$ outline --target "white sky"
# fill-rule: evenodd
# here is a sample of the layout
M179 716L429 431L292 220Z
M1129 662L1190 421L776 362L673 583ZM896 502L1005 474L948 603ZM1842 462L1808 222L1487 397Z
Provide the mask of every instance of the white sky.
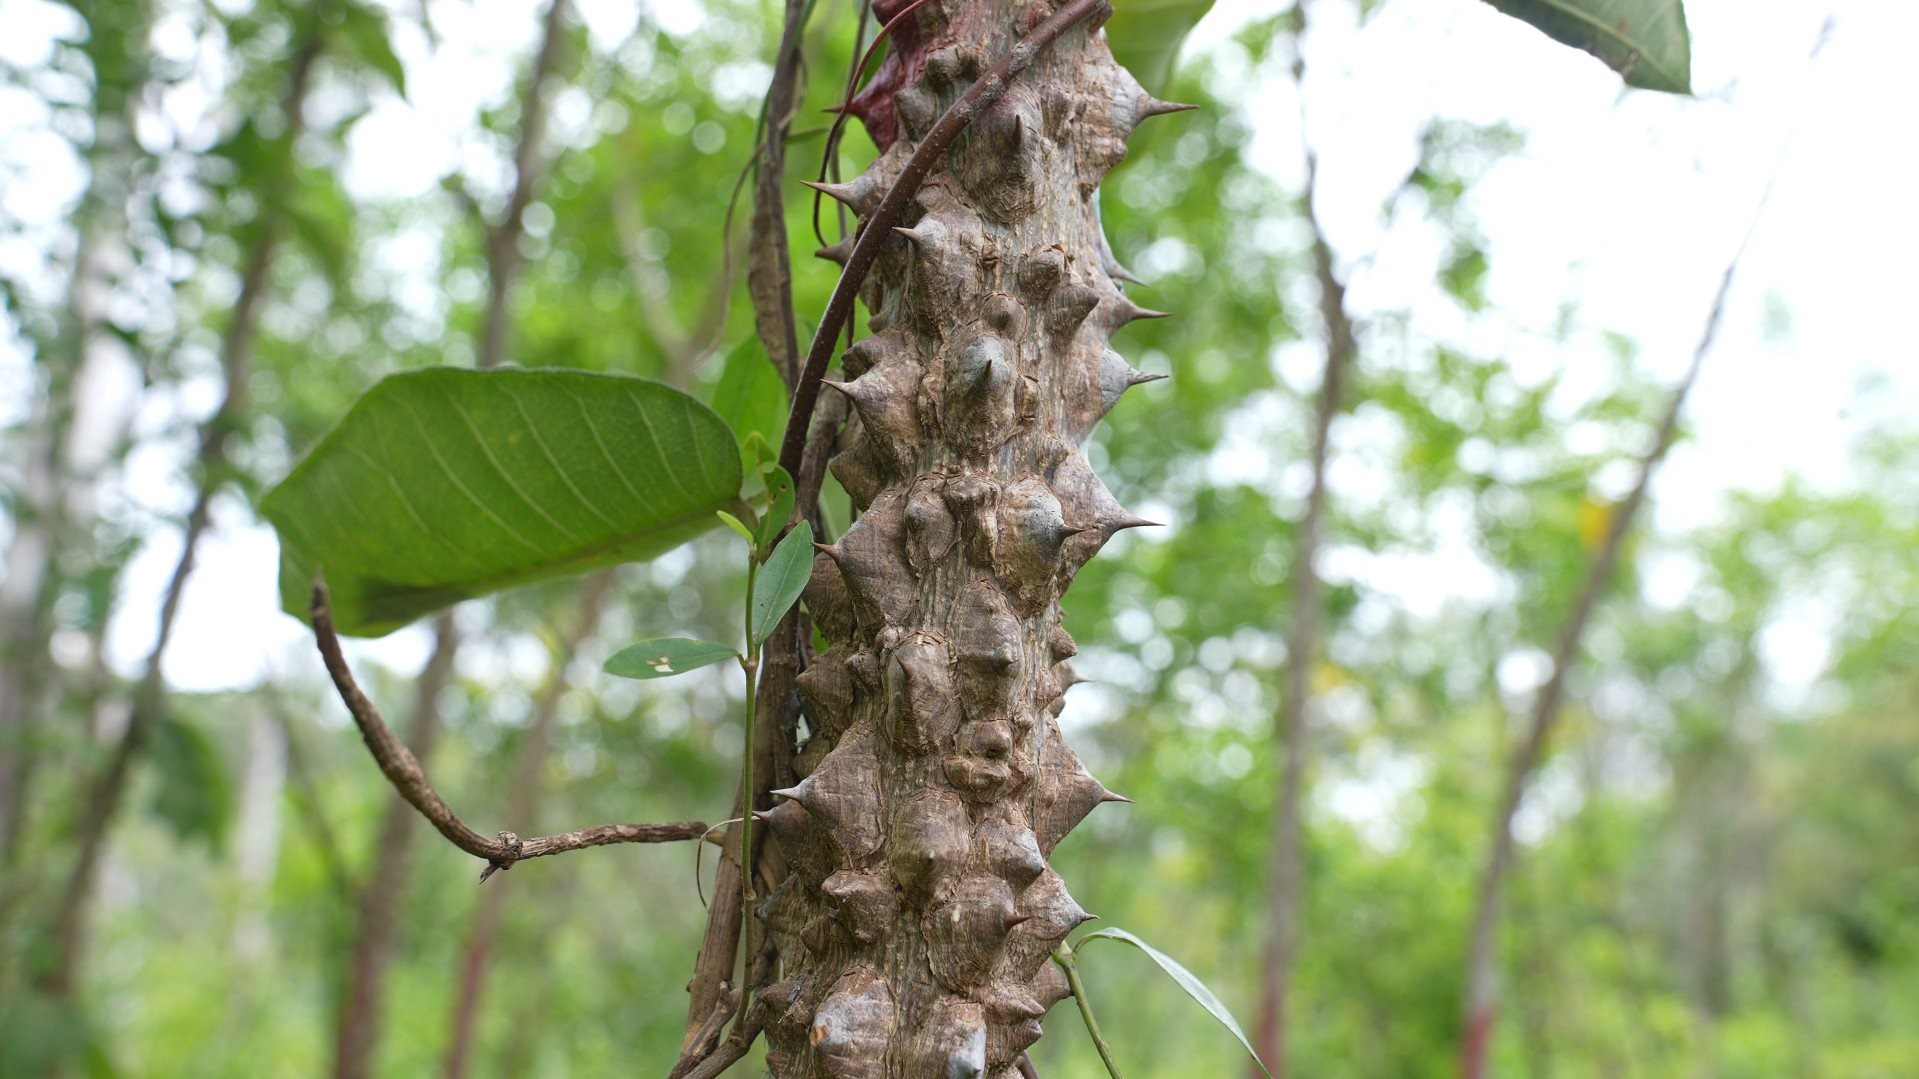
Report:
M1900 312L1919 291L1919 219L1907 194L1919 169L1918 78L1905 53L1919 36L1919 5L1876 1L1690 0L1697 101L1621 89L1610 71L1471 0L1391 0L1363 31L1325 12L1307 43L1309 126L1322 163L1321 213L1343 262L1354 269L1352 299L1359 310L1403 307L1425 286L1417 238L1381 244L1379 203L1412 163L1418 130L1430 116L1512 124L1527 135L1527 150L1495 168L1474 196L1490 252L1489 299L1516 359L1554 360L1539 342L1572 299L1582 326L1636 338L1650 370L1674 378L1688 360L1717 281L1776 162L1781 172L1688 414L1699 438L1675 452L1658 485L1662 526L1683 527L1709 520L1727 488L1772 489L1790 469L1831 485L1847 480L1847 442L1873 415L1917 414L1919 361ZM536 0L433 0L440 52L408 28L397 36L415 98L383 102L355 131L346 177L360 194L401 195L427 191L469 151L457 139L478 106L498 98L533 40ZM275 671L311 674L310 645L301 624L277 611L274 540L236 500L220 504L164 667L170 682L189 691L248 685ZM109 659L131 674L151 642L160 589L178 554L178 534L155 535L134 561L108 638ZM1296 104L1287 86L1244 87L1257 130L1256 160L1291 182L1300 176ZM36 0L0 0L0 57L22 63L43 52L53 8ZM56 213L74 175L54 158L0 192L10 213ZM1222 0L1189 47L1213 49L1243 20L1276 10L1280 0ZM619 40L637 17L627 0L586 0L580 8L602 46ZM20 415L25 359L0 340L0 417ZM424 660L424 634L412 629L360 650L404 670ZM32 157L23 122L0 101L0 162ZM1416 608L1433 600L1447 578L1418 572L1392 579ZM177 476L139 493L160 507L183 506L188 489ZM1855 400L1854 386L1870 370L1893 374L1893 389L1870 401ZM1762 333L1769 298L1790 313L1790 334L1769 339ZM697 11L676 1L655 13L677 31L697 25ZM1836 32L1815 67L1805 57L1828 13ZM1414 308L1421 319L1451 317L1430 304Z

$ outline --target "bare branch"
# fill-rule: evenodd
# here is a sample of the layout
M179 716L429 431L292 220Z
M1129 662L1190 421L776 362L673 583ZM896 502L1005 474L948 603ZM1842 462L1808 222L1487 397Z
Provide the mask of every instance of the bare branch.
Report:
M311 613L316 640L329 675L381 771L400 795L456 847L488 862L480 880L523 860L595 846L623 843L651 843L698 839L709 829L704 822L691 821L656 824L611 824L525 840L506 830L489 839L467 826L435 791L416 758L393 733L369 698L361 691L345 659L331 615L324 581L315 581Z

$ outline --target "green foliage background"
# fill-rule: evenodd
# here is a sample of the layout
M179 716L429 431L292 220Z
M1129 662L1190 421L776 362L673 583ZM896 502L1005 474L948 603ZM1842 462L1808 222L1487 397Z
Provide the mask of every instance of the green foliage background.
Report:
M1878 430L1856 447L1854 487L1820 490L1798 481L1732 499L1706 528L1640 532L1591 632L1566 719L1528 810L1501 958L1509 1001L1494 1053L1500 1075L1919 1075L1919 634L1919 430ZM1250 163L1248 114L1202 57L1161 93L1205 108L1146 128L1101 197L1113 249L1151 281L1145 301L1180 317L1134 324L1118 343L1144 369L1175 376L1130 395L1098 435L1094 461L1124 502L1170 525L1119 539L1079 577L1066 608L1092 684L1075 690L1066 724L1096 773L1136 804L1101 809L1056 856L1084 906L1173 954L1248 1019L1256 1000L1278 756L1273 733L1312 388L1284 377L1277 355L1319 334L1299 196ZM1550 642L1617 491L1595 482L1643 449L1662 393L1627 348L1599 394L1581 398L1391 312L1371 312L1337 452L1370 479L1333 492L1326 657L1319 665L1294 1066L1307 1075L1426 1076L1453 1070L1470 896L1523 695L1499 675ZM507 100L469 131L470 163L421 199L357 200L339 179L354 126L405 80L390 35L426 41L415 5L130 1L75 5L49 63L4 72L7 87L41 107L89 176L68 224L106 238L118 307L91 333L115 341L161 407L215 380L240 257L270 200L286 217L225 508L235 521L370 383L389 371L472 360L486 289L478 208L495 211L519 117ZM98 657L132 554L179 527L172 511L114 496L65 530L49 601L56 630L90 646L54 665L53 719L33 748L45 770L22 853L0 881L0 1074L36 1074L54 1060L96 1075L311 1075L327 1069L352 904L389 793L311 664L244 692L172 695L108 853L78 998L61 1002L29 988L70 849L79 792L133 686ZM650 17L611 48L574 25L552 93L574 95L522 244L530 262L511 303L517 364L637 373L711 395L751 334L738 239L722 235L726 196L754 143L756 101L777 26L767 6L718 0L693 32L667 33ZM659 632L732 641L738 625L737 545L725 535L618 576L613 610L574 655L551 654L579 586L548 582L463 609L474 645L449 692L434 780L476 826L531 834L610 821L724 818L739 751L737 683L724 667L645 686L598 674L614 650ZM478 1045L485 1075L654 1072L675 1053L703 915L690 848L615 847L525 865L486 884L511 895ZM412 1076L439 1070L476 866L452 848L424 841L405 904L378 1070ZM1106 1032L1134 1076L1223 1075L1240 1068L1232 1042L1139 955L1110 946L1083 961ZM1391 210L1447 238L1430 286L1472 320L1491 320L1471 207L1481 165L1514 148L1510 131L1437 125ZM5 319L31 374L0 460L11 483L38 425L66 406L83 350L60 273L6 270ZM844 4L821 3L808 42L809 85L789 149L791 177L811 177L849 59L852 18ZM144 102L195 73L150 46L162 23L229 62L204 131L125 134ZM539 821L492 821L536 686L557 665L571 684L542 777L550 794ZM1350 568L1376 558L1426 565L1464 543L1495 585L1420 611ZM129 456L157 452L191 474L192 429L176 406L129 430L96 482L130 485ZM308 132L290 147L278 102L291 49L314 32L326 40ZM1764 656L1782 623L1825 626L1829 656L1810 685L1784 685ZM1065 1007L1034 1054L1042 1075L1093 1076L1100 1066ZM1285 24L1268 20L1227 46L1241 70L1285 71L1292 57ZM800 257L793 288L802 314L823 307L832 267ZM366 669L368 688L399 721L410 689L406 672ZM1655 564L1689 575L1687 603L1653 603L1642 580ZM798 253L812 249L810 200L794 198L788 223ZM431 250L424 276L391 257L402 242ZM842 152L850 174L873 150L855 129ZM751 412L737 385L721 411ZM9 496L10 523L36 510Z

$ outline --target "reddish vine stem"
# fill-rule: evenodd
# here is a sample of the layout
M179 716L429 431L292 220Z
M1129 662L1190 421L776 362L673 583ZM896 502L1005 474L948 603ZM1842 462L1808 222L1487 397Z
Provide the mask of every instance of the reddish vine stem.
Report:
M1003 95L1010 82L1065 31L1097 14L1102 18L1111 14L1111 0L1071 0L1034 28L987 71L937 121L913 153L901 173L861 231L813 337L803 372L794 389L792 405L778 463L797 477L820 387L840 332L849 319L857 293L892 228L935 164L941 160L961 132Z
M610 824L524 840L507 831L489 839L467 826L433 788L417 758L395 735L357 683L345 659L331 615L325 582L316 580L312 596L311 617L316 640L329 675L378 766L395 790L456 847L489 863L480 878L482 882L497 871L509 869L515 862L595 846L630 842L649 843L699 839L709 829L705 823L692 821L657 824Z
M840 103L830 108L836 114L827 136L817 179L822 182L828 179L828 172L834 158L846 120L851 114L848 110L858 88L859 79L868 68L880 45L889 39L892 30L929 0L914 0L909 5L884 24L849 72L847 85ZM820 225L821 192L816 191L813 199L812 220L815 237L822 245L826 244Z

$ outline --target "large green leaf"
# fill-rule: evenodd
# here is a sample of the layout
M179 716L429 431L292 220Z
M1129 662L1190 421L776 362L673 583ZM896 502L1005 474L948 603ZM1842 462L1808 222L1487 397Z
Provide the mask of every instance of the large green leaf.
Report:
M281 538L280 590L285 610L305 618L313 577L326 573L337 625L348 635L379 635L459 600L550 577L651 557L719 524L715 511L736 505L742 475L734 436L713 412L685 393L637 378L566 370L432 368L389 376L361 398L261 503Z
M1193 999L1203 1007L1233 1035L1263 1072L1270 1073L1228 1008L1201 980L1179 963L1126 930L1115 927L1108 927L1088 934L1081 939L1074 949L1082 952L1086 944L1096 939L1112 939L1132 945L1147 955Z
M1691 94L1689 33L1681 0L1488 0L1497 10L1528 23L1559 42L1586 51L1617 71L1629 86L1680 94Z
M1106 26L1106 36L1113 55L1148 91L1165 92L1168 88L1179 52L1189 32L1212 7L1214 0L1119 0Z

